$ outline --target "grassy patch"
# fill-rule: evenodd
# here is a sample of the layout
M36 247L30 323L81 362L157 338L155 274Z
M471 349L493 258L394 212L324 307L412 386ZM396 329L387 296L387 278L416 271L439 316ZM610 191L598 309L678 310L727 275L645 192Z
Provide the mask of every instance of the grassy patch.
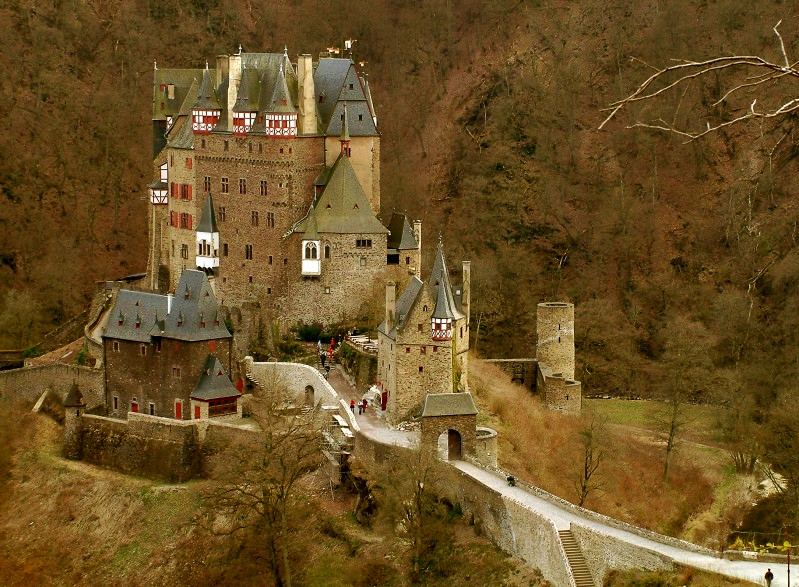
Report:
M712 573L698 570L688 567L683 567L674 572L667 572L663 571L651 572L635 570L621 571L611 571L606 577L602 587L708 587L751 586L755 584L748 581L733 579Z

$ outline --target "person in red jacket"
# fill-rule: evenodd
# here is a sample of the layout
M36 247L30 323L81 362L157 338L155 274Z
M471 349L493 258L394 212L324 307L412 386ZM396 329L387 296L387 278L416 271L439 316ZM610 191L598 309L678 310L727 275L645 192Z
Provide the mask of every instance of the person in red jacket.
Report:
M354 414L355 406L355 401L354 399L350 401L350 408L353 414Z

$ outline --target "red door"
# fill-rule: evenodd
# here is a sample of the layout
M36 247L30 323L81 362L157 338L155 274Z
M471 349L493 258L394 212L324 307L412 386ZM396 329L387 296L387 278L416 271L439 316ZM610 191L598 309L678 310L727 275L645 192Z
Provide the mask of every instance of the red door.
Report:
M180 420L181 418L182 420L182 402L179 401L175 403L175 418Z
M131 411L135 413L138 413L139 411L139 406L137 402L133 401L131 403Z
M194 414L194 418L198 420L201 418L201 409L199 405L195 405Z

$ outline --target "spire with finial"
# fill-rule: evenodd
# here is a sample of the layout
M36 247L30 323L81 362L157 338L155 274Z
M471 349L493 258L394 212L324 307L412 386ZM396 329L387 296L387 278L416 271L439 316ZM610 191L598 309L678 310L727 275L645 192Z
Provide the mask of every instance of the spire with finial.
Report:
M349 128L347 106L346 101L344 104L342 119L342 128L340 137L341 149L341 154L347 157L351 157L351 152Z

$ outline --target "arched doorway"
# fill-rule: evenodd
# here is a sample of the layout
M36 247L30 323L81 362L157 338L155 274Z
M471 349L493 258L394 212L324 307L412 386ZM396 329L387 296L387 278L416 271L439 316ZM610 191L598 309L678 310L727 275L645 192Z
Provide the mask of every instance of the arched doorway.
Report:
M451 429L447 429L438 436L437 447L437 453L440 459L449 461L462 459L462 442L461 435L457 430Z
M304 403L308 406L314 406L314 388L310 385L305 386L305 398Z

